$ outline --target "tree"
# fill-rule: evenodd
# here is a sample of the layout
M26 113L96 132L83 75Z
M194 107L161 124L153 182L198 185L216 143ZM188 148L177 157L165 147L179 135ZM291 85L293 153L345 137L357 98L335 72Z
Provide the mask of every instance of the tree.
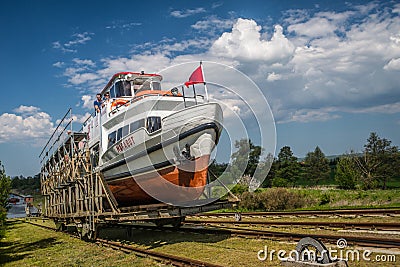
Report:
M318 184L321 180L326 179L329 177L330 170L329 163L328 159L326 158L324 154L318 146L317 146L314 151L315 152L311 152L307 153L305 160L305 170L307 178L311 181L316 184Z
M278 155L277 166L276 177L273 179L279 180L279 184L283 185L285 180L287 184L291 184L293 185L298 177L300 172L300 165L297 160L297 157L293 156L293 152L292 152L290 147L289 146L286 146L282 147Z
M1 238L4 234L4 229L7 210L8 200L10 191L11 181L9 177L7 177L4 168L0 160L0 236Z
M238 150L231 155L232 161L232 165L230 169L229 168L230 173L236 177L236 179L240 179L242 175L248 175L252 177L256 169L259 162L259 158L261 154L261 146L256 146L248 139L242 139L235 142L235 147Z
M263 167L267 167L269 166L265 164L270 164L270 168L268 173L264 180L263 179L262 187L266 188L267 187L271 187L273 179L276 177L277 165L277 160L270 152L265 159L260 163L264 163L263 166ZM264 172L265 174L265 171Z
M368 189L377 188L381 184L382 188L386 189L388 180L400 175L399 167L400 157L399 151L397 146L392 146L390 141L385 138L380 138L375 132L371 132L366 144L364 146L363 156L354 158L357 166L361 173L361 181L364 189Z
M341 189L355 189L356 187L357 181L360 176L360 175L353 157L351 155L347 155L340 158L336 166L336 170L335 179Z

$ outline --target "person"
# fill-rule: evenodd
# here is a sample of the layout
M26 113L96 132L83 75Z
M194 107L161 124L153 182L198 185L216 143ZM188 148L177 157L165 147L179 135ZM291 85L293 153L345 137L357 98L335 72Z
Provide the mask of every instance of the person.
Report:
M96 113L99 113L101 109L102 104L102 100L101 98L102 96L99 92L96 96L96 100L94 102L94 106Z
M104 94L104 98L102 103L102 107L103 107L107 104L110 103L110 96L109 92L107 92Z

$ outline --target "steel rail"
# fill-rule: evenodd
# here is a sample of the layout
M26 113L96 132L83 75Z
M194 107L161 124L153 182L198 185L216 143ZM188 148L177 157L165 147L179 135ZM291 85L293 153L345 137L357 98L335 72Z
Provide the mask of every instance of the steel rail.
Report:
M262 230L251 230L243 228L229 227L218 226L218 228L181 228L176 231L194 232L206 234L223 234L241 236L247 236L260 238L261 237L296 240L297 241L305 237L310 237L324 240L335 241L344 238L350 243L360 245L365 245L377 247L381 247L400 248L400 239L396 238L376 237L366 237L347 235L340 235L318 234L306 234L285 232L281 232Z
M381 248L400 248L400 238L389 238L384 236L374 237L369 236L365 237L361 236L348 235L312 234L306 233L308 234L286 232L262 230L250 229L234 227L217 226L213 227L182 227L178 228L168 227L158 227L146 225L132 225L116 224L111 227L119 227L127 228L129 227L138 229L149 230L162 229L176 232L189 233L206 234L250 237L255 238L270 238L282 240L288 240L286 239L297 241L305 237L310 237L320 239L326 241L334 241L335 245L339 239L344 238L348 241L348 244L369 246Z
M142 249L138 248L118 242L111 241L97 238L96 241L102 243L113 246L117 248L120 248L140 254L153 257L154 258L163 260L178 266L194 266L215 267L221 267L221 265L218 265L198 260L192 259L187 258L159 252Z
M375 229L379 229L400 230L400 223L392 223L370 222L332 222L310 221L303 221L299 222L293 221L243 221L221 220L197 220L187 219L184 224L230 224L253 225L257 225L280 226L325 226L337 228L360 228Z
M260 212L247 212L239 213L243 216L292 216L315 215L369 215L384 214L389 215L400 214L400 208L389 208L387 209L363 209L345 210L347 209L339 210L321 210L299 211L282 211ZM238 213L236 212L225 212L221 213L202 213L195 215L202 217L221 217L228 216L226 217L234 216Z

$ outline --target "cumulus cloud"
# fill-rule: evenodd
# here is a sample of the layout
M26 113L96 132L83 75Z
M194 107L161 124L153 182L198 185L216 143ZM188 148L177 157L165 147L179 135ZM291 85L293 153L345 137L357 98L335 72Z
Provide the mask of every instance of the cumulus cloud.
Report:
M91 115L91 114L87 112L83 115L81 115L77 114L72 116L73 121L76 122L83 124Z
M94 98L93 100L92 96L88 95L83 95L81 98L81 99L83 102L83 103L82 107L88 109L93 109L93 104Z
M288 30L291 32L292 31L299 35L303 35L309 37L319 37L328 35L333 34L333 33L336 28L336 26L325 18L319 17L315 17L305 22L288 26Z
M261 27L253 20L239 18L235 24L234 24L231 32L224 32L214 43L211 48L211 53L217 56L236 58L240 60L260 60L272 62L287 59L293 54L294 48L293 44L284 36L283 29L280 25L276 25L271 40L265 40L261 39Z
M148 53L133 51L131 56L103 58L100 64L82 59L73 61L74 66L66 69L64 75L68 77L70 84L79 85L85 84L85 88L93 88L92 92L99 91L114 73L127 70L155 72L181 62L204 60L222 62L238 69L246 74L261 88L271 105L276 119L281 122L302 121L324 121L338 118L340 112L358 113L383 112L388 109L397 114L396 104L400 99L398 71L400 67L400 17L393 15L399 7L379 8L379 3L371 3L364 6L356 6L348 5L348 9L340 12L318 12L314 13L310 10L294 10L284 13L281 25L274 25L273 33L269 34L272 26L262 26L254 20L240 18L233 22L209 16L220 29L227 27L225 32L216 37L190 38L186 40L164 39L158 43L150 43L144 44ZM207 31L212 25L205 20L201 20L191 26L194 30ZM206 77L210 79L224 78L222 70L206 70ZM232 109L242 113L245 109L236 101L227 101ZM191 68L178 74L176 80L182 82L190 75ZM234 87L231 77L225 77L224 83ZM82 98L83 104L88 103L89 98ZM223 100L230 98L222 95ZM252 104L257 105L257 99ZM98 68L99 64L105 67Z
M16 114L10 113L4 113L0 115L0 143L9 142L22 142L26 143L35 144L39 141L49 137L54 128L50 115L46 113L41 111L38 107L30 106L22 106L15 109Z
M37 107L31 106L27 106L21 105L21 106L13 110L14 112L22 114L33 114L39 112L40 109Z

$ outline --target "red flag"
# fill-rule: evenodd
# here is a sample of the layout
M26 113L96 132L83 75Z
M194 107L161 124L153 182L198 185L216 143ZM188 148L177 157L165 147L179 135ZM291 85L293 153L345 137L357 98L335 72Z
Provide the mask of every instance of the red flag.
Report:
M204 83L203 71L202 70L202 65L200 65L191 75L188 81L186 82L185 83L186 87L189 87L187 86L200 83Z

